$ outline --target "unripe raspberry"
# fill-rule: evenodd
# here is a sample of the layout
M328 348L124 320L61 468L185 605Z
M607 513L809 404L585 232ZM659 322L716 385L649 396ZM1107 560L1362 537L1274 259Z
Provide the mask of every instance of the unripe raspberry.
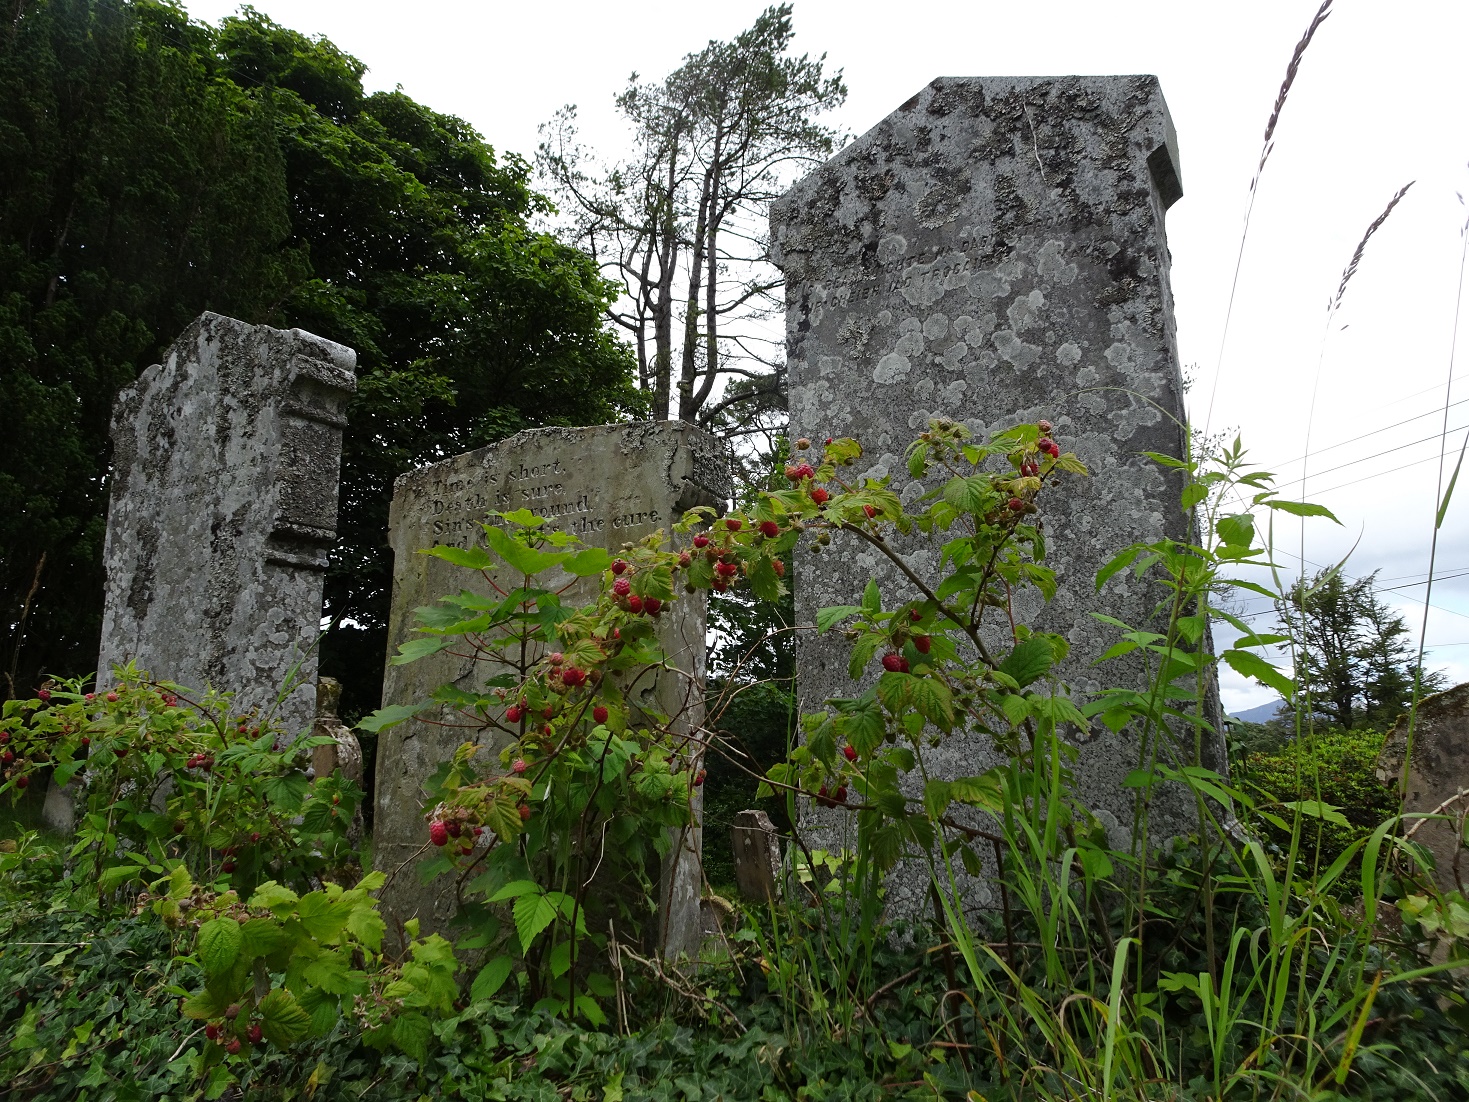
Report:
M863 510L866 516L870 519L876 516L880 510L874 506L869 504L863 506Z
M564 660L564 655L560 652L551 652L547 657L547 661L553 666L560 666Z
M449 833L447 825L443 821L436 820L430 823L430 841L436 846L441 847L447 844L449 837Z
M594 722L601 724L605 723L609 716L609 711L605 706L599 705L593 708L593 716Z
M525 773L527 769L527 764L524 760L518 758L513 762L511 767L513 772L518 775Z
M783 561L779 559L772 559L772 568L778 577L783 577L785 573L785 565Z
M811 445L809 438L801 437L796 442L796 448L800 450L807 450Z
M824 488L819 486L813 488L810 492L810 496L815 503L819 505L823 504L830 499L830 493Z
M236 1019L240 1011L239 1004L230 1004L226 1009L224 1013L225 1018L232 1021Z
M1037 426L1040 432L1044 436L1050 436L1053 430L1052 424L1048 420L1042 419L1037 422Z
M768 538L776 538L780 532L780 527L774 520L768 520L760 523L759 528L761 534Z
M518 812L522 822L528 821L531 816L531 810L527 804L520 804L518 808Z
M792 464L785 467L784 472L787 479L792 482L796 482L800 480L801 476L799 465Z
M692 560L691 554L687 551L681 551L679 557L679 563L681 567L688 567Z
M617 559L612 562L610 569L615 575L619 575L626 571L628 565L626 561L621 559Z

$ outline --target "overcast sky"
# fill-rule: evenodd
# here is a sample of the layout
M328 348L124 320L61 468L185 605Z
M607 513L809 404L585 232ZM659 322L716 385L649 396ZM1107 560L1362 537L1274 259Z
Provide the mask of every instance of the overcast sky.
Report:
M1346 569L1354 577L1380 570L1379 583L1418 633L1427 567L1465 211L1455 192L1469 192L1469 83L1464 80L1469 4L1447 0L1340 0L1306 57L1276 133L1276 148L1260 184L1216 384L1216 370L1248 193L1265 125L1290 54L1320 0L1086 0L853 2L849 0L795 0L796 47L845 70L850 97L833 122L856 134L868 129L936 76L1151 73L1158 74L1180 137L1184 196L1167 215L1181 353L1195 380L1189 401L1195 422L1240 432L1253 456L1288 482L1301 477L1309 423L1311 461L1306 496L1334 508L1344 526L1310 522L1303 553L1313 568L1351 553ZM730 38L754 21L764 0L725 0L720 4L415 0L256 0L256 7L287 27L328 37L367 64L369 89L402 88L421 103L468 120L498 149L533 157L539 125L566 103L578 104L585 143L615 156L625 139L611 103L632 72L658 78L711 38ZM1469 681L1469 490L1466 486L1441 531L1428 635L1430 664ZM1360 238L1394 193L1412 179L1414 187L1369 245L1328 335L1326 307ZM1231 712L1262 703L1274 695L1225 671L1225 703ZM212 21L235 10L235 0L184 0L194 17ZM1299 527L1277 532L1284 564L1301 551ZM1450 409L1450 428L1469 426L1469 401ZM1469 356L1460 352L1458 373L1469 373ZM1469 399L1469 379L1452 400Z

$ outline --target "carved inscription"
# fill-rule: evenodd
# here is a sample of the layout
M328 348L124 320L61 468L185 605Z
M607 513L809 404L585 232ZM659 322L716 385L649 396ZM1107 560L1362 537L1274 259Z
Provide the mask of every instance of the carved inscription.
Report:
M641 502L605 502L602 491L584 486L574 470L558 458L534 465L518 463L508 469L471 471L456 476L436 479L413 489L415 513L432 546L448 545L466 547L479 543L480 528L490 511L503 512L525 509L549 520L552 526L584 538L603 533L655 527L669 520L658 508L640 508Z

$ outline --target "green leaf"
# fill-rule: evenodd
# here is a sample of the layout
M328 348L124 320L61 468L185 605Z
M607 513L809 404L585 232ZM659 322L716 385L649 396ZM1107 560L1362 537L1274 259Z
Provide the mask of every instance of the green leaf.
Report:
M192 1020L205 1021L222 1016L228 1005L207 988L188 998L183 1004L181 1010L184 1016Z
M427 1061L429 1043L433 1035L432 1024L426 1016L418 1012L409 1011L402 1013L394 1019L391 1025L392 1043L403 1052L412 1057L421 1065Z
M911 700L917 711L936 726L947 730L953 726L954 718L951 692L943 682L929 677L915 678L911 688Z
M268 956L285 946L289 940L287 933L272 920L264 918L248 919L241 927L241 954L248 959Z
M258 1003L257 1014L265 1037L278 1046L286 1048L308 1035L311 1027L310 1015L299 1005L291 993L282 989L273 989Z
M605 549L597 547L588 547L572 555L562 563L563 569L574 576L583 577L595 575L607 570L611 565L612 557Z
M1224 651L1221 657L1230 667L1243 676L1257 680L1281 693L1282 697L1288 700L1292 699L1295 689L1294 682L1274 666L1253 652L1239 649L1232 649Z
M1182 510L1186 512L1193 508L1208 496L1208 487L1205 483L1191 481L1186 484L1180 496Z
M259 781L260 789L265 798L277 808L293 815L299 811L310 788L310 782L304 773L292 772L284 775L268 776Z
M464 548L453 546L439 546L418 551L422 554L438 558L460 567L477 570L489 569L494 565L493 561L484 549L478 547Z
M1221 517L1216 525L1217 533L1226 546L1247 548L1254 542L1255 524L1253 515L1245 513Z
M1134 546L1126 549L1114 557L1097 572L1095 588L1099 591L1112 576L1128 567L1144 549L1140 546Z
M577 995L575 999L575 1005L577 1012L581 1014L595 1027L600 1028L606 1024L608 1020L606 1015L598 1004L589 995Z
M232 918L215 918L203 924L197 933L197 954L207 976L218 976L233 966L243 945L243 937L240 924Z
M484 530L487 543L492 551L518 572L527 575L534 575L564 561L570 556L557 553L548 553L529 548L516 541L502 529L492 525L485 525Z
M1032 683L1045 675L1050 669L1054 661L1054 655L1049 641L1041 636L1033 636L1017 645L999 666L999 670L1007 674L1023 687Z
M876 613L881 611L881 603L880 592L875 579L869 579L864 591L862 602L863 609L870 613Z
M380 951L383 937L386 929L385 921L376 908L375 904L358 904L353 909L346 923L347 930L360 942L374 952Z
M1273 499L1265 502L1270 508L1301 517L1323 516L1340 525L1340 521L1335 516L1330 509L1322 505L1312 503L1288 501Z
M1465 456L1466 450L1469 450L1469 434L1467 434L1461 447L1461 451L1450 480L1444 492L1436 514L1435 529L1441 529L1448 509Z
M1283 803L1279 805L1285 809L1298 811L1304 815L1321 819L1327 822L1340 826L1348 826L1349 822L1338 807L1315 800L1302 800Z
M121 884L134 880L141 879L141 869L135 865L118 865L104 869L99 876L99 886L104 893L116 890Z
M460 642L457 636L451 635L440 636L436 635L409 640L401 645L398 653L389 659L389 665L405 665L443 650Z
M430 705L426 703L411 705L395 705L381 708L362 719L357 725L357 729L372 733L376 733L396 725L410 719Z
M354 909L354 904L346 900L329 898L325 892L312 892L301 898L297 908L297 917L308 934L318 941L325 943L335 942L344 928Z
M250 898L247 905L252 908L263 909L270 909L279 913L280 908L293 908L300 898L296 892L272 880L262 883Z
M476 1001L491 998L497 993L511 973L514 962L510 956L502 955L490 961L480 970L471 986L470 997L472 1001Z
M544 895L528 893L517 899L513 909L513 913L523 952L528 952L531 944L551 923L556 917L557 909L554 903Z
M531 893L540 893L542 890L539 884L529 880L518 880L506 884L490 897L489 902L500 902L522 896Z
M837 624L851 616L865 611L861 606L840 605L819 609L816 618L818 633L824 634Z

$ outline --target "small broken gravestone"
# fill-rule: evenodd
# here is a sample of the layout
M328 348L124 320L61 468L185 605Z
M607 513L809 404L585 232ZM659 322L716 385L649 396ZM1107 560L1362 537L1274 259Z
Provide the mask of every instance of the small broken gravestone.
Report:
M488 447L405 474L395 484L389 527L395 562L388 646L389 657L414 636L414 610L463 589L489 595L490 583L478 575L417 552L435 546L484 547L482 526L490 511L530 510L589 545L614 550L672 525L688 509L703 505L724 509L732 490L728 455L721 441L683 421L527 430ZM453 917L454 901L443 879L424 887L412 867L426 849L425 783L467 738L464 729L441 724L455 714L445 705L381 732L377 755L373 861L391 877L380 896L391 926L417 916L424 933L445 928ZM660 622L660 640L676 671L662 671L642 694L650 709L672 716L690 732L702 722L706 608L703 596L680 596ZM659 947L666 957L696 953L700 942L701 840L698 825L676 840L662 871ZM474 661L443 651L407 664L386 666L383 706L424 703L441 684L467 686L477 676ZM567 604L595 600L597 577L578 580L561 597Z
M335 541L341 444L346 405L356 386L354 351L300 330L277 330L206 312L185 329L163 357L118 394L112 413L113 470L104 554L105 588L97 686L109 685L113 666L133 662L153 676L201 692L208 688L232 691L237 713L272 713L294 739L314 723L316 651L328 550ZM73 811L68 795L52 786L43 814L51 828L69 832Z
M756 810L745 810L736 814L731 830L736 882L741 895L745 900L758 903L775 902L780 896L781 856L779 836L773 823L765 812Z
M338 713L342 691L341 683L331 677L319 677L317 684L317 708L313 736L332 740L312 748L312 772L314 777L331 777L339 768L344 778L361 788L364 781L364 766L361 746L357 737L341 720ZM360 804L355 810L346 835L354 848L360 846L363 834L363 816Z
M1465 820L1469 813L1469 682L1421 699L1413 725L1411 761L1405 763L1408 753L1408 716L1401 716L1386 739L1377 764L1377 779L1402 795L1403 813L1447 817L1443 819L1411 819L1403 823L1404 833L1432 853L1438 885L1442 892L1458 891L1469 895L1469 848L1462 843Z
M1176 347L1164 212L1182 194L1174 132L1157 80L1146 76L940 78L791 189L771 210L773 257L786 275L790 437L853 437L865 446L857 476L887 476L906 502L924 492L907 474L903 450L934 418L963 421L980 439L1019 423L1048 419L1062 448L1076 453L1092 472L1043 504L1048 564L1058 573L1058 592L1047 605L1029 591L1015 618L1067 637L1072 652L1056 673L1082 693L1144 679L1140 664L1091 665L1116 639L1116 630L1093 617L1101 612L1140 627L1153 625L1159 590L1120 572L1099 596L1093 583L1099 567L1135 541L1190 538L1191 518L1180 509L1181 479L1143 453L1185 454L1184 393ZM795 572L796 621L810 625L821 607L856 603L870 577L891 593L909 592L896 567L851 537L838 537L832 551ZM1126 849L1135 793L1123 780L1140 763L1134 740L1099 728L1071 733L1081 755L1073 767L1083 799ZM840 633L797 635L800 711L815 711L829 697L854 695ZM1000 760L985 738L949 738L932 756L930 770L947 777L975 775ZM1175 785L1156 790L1150 820L1154 838L1195 828L1194 802ZM927 907L927 876L910 869L890 884L890 896L905 914ZM913 546L909 564L932 579L938 571L936 548ZM998 903L982 883L968 897L984 907ZM1205 749L1205 764L1223 768L1222 746ZM813 815L834 824L840 811Z

